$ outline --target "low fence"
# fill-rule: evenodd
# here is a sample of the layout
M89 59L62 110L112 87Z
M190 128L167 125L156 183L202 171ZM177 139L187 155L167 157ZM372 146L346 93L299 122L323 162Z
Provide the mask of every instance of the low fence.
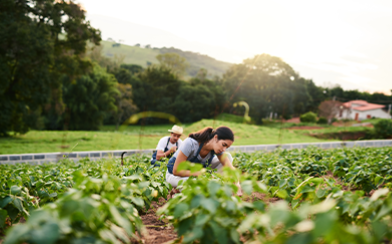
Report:
M104 151L70 152L72 153L50 153L28 154L20 154L0 155L0 164L30 163L35 164L42 164L48 162L56 162L65 157L76 161L82 158L88 157L92 159L108 158L113 157L121 157L122 152L126 152L125 157L135 154L152 154L154 149L148 149L146 150L126 150ZM259 145L237 146L233 146L228 149L228 151L233 152L239 151L243 152L266 151L272 151L278 148L287 149L300 149L310 147L318 147L326 149L349 147L379 147L392 146L392 140L370 140L366 141L354 141L313 143L273 144Z

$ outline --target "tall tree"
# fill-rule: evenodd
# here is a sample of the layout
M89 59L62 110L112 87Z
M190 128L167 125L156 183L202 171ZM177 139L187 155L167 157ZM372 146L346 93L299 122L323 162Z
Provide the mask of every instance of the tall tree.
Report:
M285 116L293 114L295 109L294 104L295 101L307 100L311 98L307 93L305 84L300 78L298 74L286 63L282 59L265 54L260 54L251 59L246 59L242 64L234 65L225 73L223 78L224 82L223 85L230 99L230 103L241 101L245 101L249 104L250 110L250 116L254 118L257 123L262 123L262 118L267 116L271 113L276 113ZM300 110L303 108L296 108Z
M189 66L189 65L186 60L186 59L175 53L167 53L163 54L160 54L156 56L157 60L159 61L160 65L171 70L173 74L174 74L178 77L180 77L184 75L186 70Z
M75 82L71 82L69 76L63 76L64 85L63 87L64 101L66 105L66 110L63 118L63 122L67 129L74 130L99 130L100 124L101 126L106 113L117 112L116 97L121 95L117 88L117 82L115 78L112 74L108 74L105 69L101 68L98 64L95 64L92 72L89 73L78 78Z
M2 0L0 6L0 81L1 85L0 92L0 136L7 135L9 131L24 133L28 131L32 123L30 114L40 110L43 105L47 104L46 108L55 110L60 114L65 107L62 101L61 76L65 74L69 75L73 80L84 73L91 67L91 63L83 58L88 40L98 45L100 39L100 32L92 27L85 19L85 11L77 4L72 1L58 0L42 0L38 1L20 0Z
M173 104L175 97L179 94L179 89L182 83L172 72L171 70L165 67L159 66L150 66L145 70L137 75L137 79L132 80L133 96L133 101L140 111L156 111L169 113L173 114Z

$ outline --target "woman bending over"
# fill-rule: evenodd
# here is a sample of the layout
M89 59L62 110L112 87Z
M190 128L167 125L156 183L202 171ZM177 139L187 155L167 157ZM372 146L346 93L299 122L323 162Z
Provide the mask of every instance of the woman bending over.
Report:
M197 176L201 174L199 171L192 174L189 170L178 171L177 169L179 164L185 161L189 161L195 163L199 163L203 165L203 167L209 167L220 170L223 167L229 167L233 169L235 168L232 164L233 159L231 154L224 152L234 143L234 135L231 129L225 126L221 126L214 130L212 127L207 127L197 132L189 134L189 138L185 139L179 149L170 159L167 166L166 181L176 188L180 180L186 181L191 176ZM241 195L240 190L238 195Z

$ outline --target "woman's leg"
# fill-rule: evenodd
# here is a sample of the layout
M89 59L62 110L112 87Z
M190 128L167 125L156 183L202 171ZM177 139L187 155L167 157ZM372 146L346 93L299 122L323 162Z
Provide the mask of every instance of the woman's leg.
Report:
M223 165L222 164L219 160L217 156L213 156L215 157L212 159L210 167L213 169L217 169L218 172L221 173L223 169ZM231 161L229 162L233 162L233 160L232 155L228 152L225 152L223 156L229 157L227 158Z
M189 177L182 177L176 176L172 174L167 171L166 174L166 181L172 185L173 187L177 187L180 180L186 181Z

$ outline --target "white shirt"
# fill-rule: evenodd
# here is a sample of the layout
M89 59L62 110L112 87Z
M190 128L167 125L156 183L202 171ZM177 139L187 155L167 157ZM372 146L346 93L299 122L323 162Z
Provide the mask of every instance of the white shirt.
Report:
M166 137L161 138L157 145L156 150L162 150L164 152L165 150L166 144L168 149L169 149L174 146L176 146L176 143L173 144L169 141L168 145L167 143L170 136L164 136ZM181 146L182 142L181 138L180 140L179 138L177 142L178 144L178 149Z

